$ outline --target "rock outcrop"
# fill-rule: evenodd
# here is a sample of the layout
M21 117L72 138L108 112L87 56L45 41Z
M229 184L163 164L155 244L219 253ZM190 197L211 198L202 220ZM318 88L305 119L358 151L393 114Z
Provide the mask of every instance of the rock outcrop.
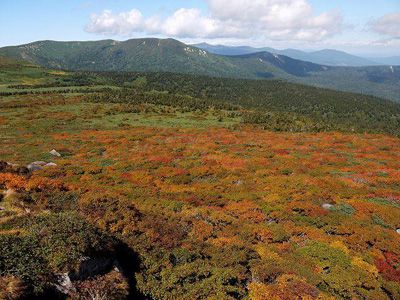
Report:
M41 170L42 169L46 167L52 167L57 166L56 164L52 162L36 161L27 165L27 169L32 172L33 171Z

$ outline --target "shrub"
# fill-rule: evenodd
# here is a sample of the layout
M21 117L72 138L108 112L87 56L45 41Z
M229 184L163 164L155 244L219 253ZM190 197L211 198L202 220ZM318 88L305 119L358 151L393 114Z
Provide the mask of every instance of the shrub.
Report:
M74 283L75 291L71 295L73 299L80 300L90 300L94 299L99 300L120 300L125 299L129 295L128 290L129 286L125 278L124 279L119 272L114 271L102 276L97 276L93 278L87 280Z
M54 271L61 272L70 270L78 267L82 257L89 256L102 252L112 251L116 241L101 232L98 229L82 220L78 215L71 213L58 213L36 218L33 225L30 230L32 237L39 243L42 252L51 267Z
M43 255L42 250L37 240L31 236L24 237L5 235L0 235L0 251L1 255L0 264L0 274L4 275L17 277L30 286L34 293L38 294L43 292L50 278L50 273Z

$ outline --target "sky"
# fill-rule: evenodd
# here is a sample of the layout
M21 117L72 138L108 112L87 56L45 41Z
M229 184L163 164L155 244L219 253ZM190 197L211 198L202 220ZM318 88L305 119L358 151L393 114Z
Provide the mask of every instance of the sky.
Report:
M207 42L211 44L246 45L258 47L295 48L304 50L335 49L365 56L400 56L400 0L210 0L148 0L144 1L134 0L0 0L0 46L17 45L40 40L93 40L106 39L125 40L131 38L146 37L175 38L187 43Z

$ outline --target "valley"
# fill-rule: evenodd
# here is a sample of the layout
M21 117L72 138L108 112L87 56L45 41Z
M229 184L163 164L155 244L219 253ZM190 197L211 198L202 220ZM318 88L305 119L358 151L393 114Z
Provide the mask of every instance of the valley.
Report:
M397 299L400 295L398 261L400 245L400 139L400 104L375 97L316 88L282 81L220 78L170 73L62 71L44 68L27 62L2 58L0 72L0 187L3 192L0 198L0 270L0 297L40 299L90 299L93 292L107 299L258 299Z

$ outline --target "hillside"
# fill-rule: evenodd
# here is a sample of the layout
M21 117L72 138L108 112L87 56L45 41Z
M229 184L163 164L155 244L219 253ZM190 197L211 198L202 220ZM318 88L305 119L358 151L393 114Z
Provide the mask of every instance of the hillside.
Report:
M18 46L0 48L0 55L21 59L49 68L72 70L103 71L120 71L169 72L224 77L259 79L282 79L305 84L352 92L367 94L394 100L400 100L400 66L342 67L331 67L294 59L283 55L266 52L262 52L236 56L224 56L213 54L195 47L186 45L173 39L134 39L123 42L108 40L93 42L64 42L44 41Z
M253 73L257 77L282 79L293 82L325 88L370 95L400 101L400 66L382 66L360 67L336 67L320 65L290 58L291 57L265 52L261 52L251 54L229 57L234 64Z
M273 299L277 294L282 299L398 299L400 295L400 274L398 268L400 249L400 139L400 104L367 96L322 89L280 81L231 79L167 73L64 73L38 68L29 75L40 79L40 83L21 84L10 74L21 66L9 61L6 76L12 84L10 93L2 95L0 105L0 299L92 299L94 293L111 300L134 299L213 299L246 300ZM110 85L106 90L93 93L91 87Z
M267 47L258 48L246 46L236 46L212 45L205 43L201 43L192 45L201 49L209 51L211 53L222 55L242 55L255 53L264 51L287 56L292 58L324 65L335 66L351 66L355 67L360 66L366 66L377 65L384 61L384 58L379 63L377 59L368 59L346 53L342 51L327 49L316 51L312 51L308 52L295 49L284 49L280 50ZM395 63L388 63L389 59L385 63L380 64L397 64ZM393 59L389 61L394 61L394 57Z
M122 72L68 72L46 69L24 62L7 59L9 67L0 69L0 95L5 96L47 94L51 93L64 94L86 93L92 101L103 103L120 103L141 105L148 103L181 106L188 110L204 109L210 106L222 108L240 108L246 111L234 113L244 123L257 124L265 128L280 131L322 131L337 130L347 132L364 132L400 135L400 104L390 101L360 94L349 93L275 80L257 80L222 78L183 74L164 73ZM309 63L300 62L297 67L286 71L294 73L304 70L312 71L320 66ZM261 52L263 59L270 58ZM253 59L256 65L258 59Z
M313 73L320 73L331 69L331 67L316 64L291 58L287 56L280 55L267 52L260 52L256 53L229 57L237 65L244 69L253 70L253 71L257 77L268 77L268 73L264 74L266 70L270 70L270 77L286 78L299 77L306 77Z
M241 55L250 54L254 53L267 51L268 52L277 53L277 50L272 48L262 47L264 48L256 48L248 46L233 46L217 45L213 45L206 43L197 43L199 44L194 44L192 45L196 47L207 51L214 54L230 56Z
M296 52L290 49L280 51L281 54L290 56L297 59L309 61L316 63L325 65L340 66L351 66L356 67L377 65L377 63L364 58L349 54L345 52L331 49L326 49L317 51L307 52L298 51Z
M58 71L7 58L0 58L0 137L0 299L90 299L94 293L111 300L134 299L209 299L218 294L218 299L269 299L278 294L284 299L396 299L400 297L398 264L400 237L400 177L399 168L400 104L375 97L318 88L277 80L251 80L168 73ZM237 58L256 62L260 59L271 60L271 68L285 67L289 61L262 53L255 57ZM318 65L301 62L290 62L295 68L285 70L291 73L318 71Z
M189 46L172 39L133 39L123 42L119 42L111 40L107 40L92 42L66 42L44 41L13 47L0 48L0 55L26 60L47 68L74 70L109 71L165 71L181 73L195 73L219 76L230 76L234 75L247 77L252 75L242 71L222 57L208 53L203 50Z

